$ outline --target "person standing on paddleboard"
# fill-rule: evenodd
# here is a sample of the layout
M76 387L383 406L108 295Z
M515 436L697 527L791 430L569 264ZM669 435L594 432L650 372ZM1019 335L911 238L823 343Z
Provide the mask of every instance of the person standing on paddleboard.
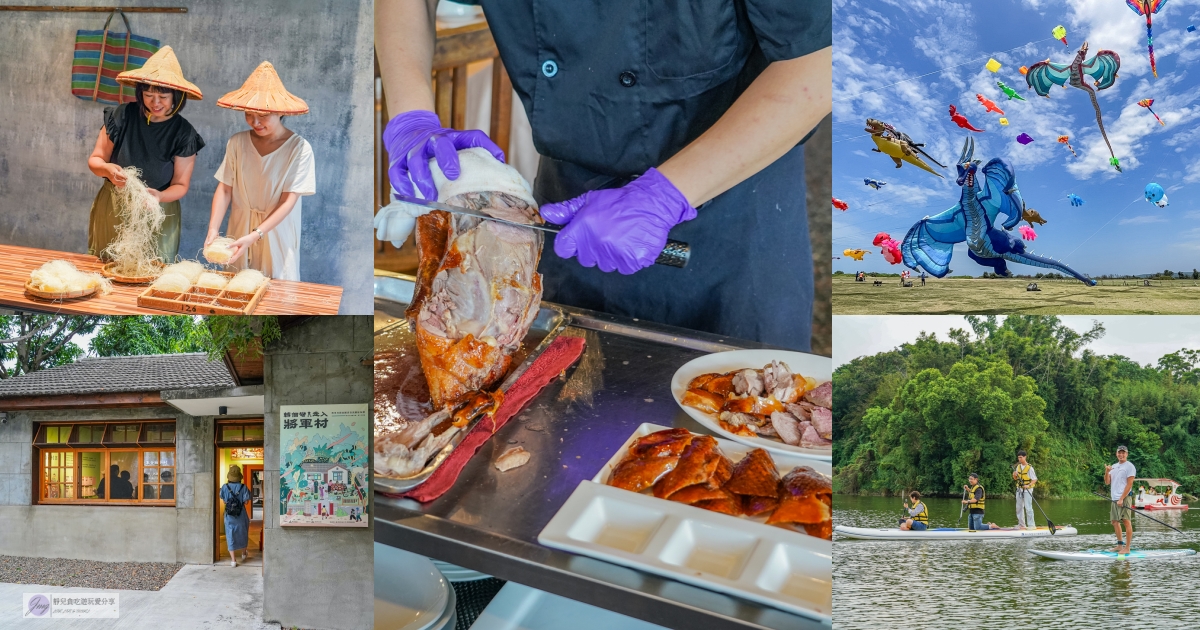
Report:
M911 500L911 507L908 500L905 500L904 507L910 517L900 519L900 524L899 529L906 531L910 530L915 531L924 531L928 529L928 511L926 506L921 499L920 493L916 491L911 491L909 497Z
M1032 493L1038 479L1033 468L1026 460L1027 454L1023 449L1017 452L1018 462L1012 474L1017 486L1016 497L1016 511L1018 523L1018 529L1036 529L1032 502Z
M974 473L969 474L969 485L964 485L964 490L968 490L968 497L961 502L969 508L969 521L968 530L979 530L984 529L985 497L985 490L978 482L980 477Z
M1116 533L1118 543L1111 551L1127 554L1131 550L1132 532L1132 497L1130 493L1136 476L1136 468L1131 462L1127 461L1128 451L1127 446L1119 445L1116 451L1116 455L1118 462L1114 465L1106 465L1104 479L1110 486L1110 496L1113 502L1110 506L1110 520ZM1121 522L1123 520L1126 534L1124 546L1119 543L1122 539Z

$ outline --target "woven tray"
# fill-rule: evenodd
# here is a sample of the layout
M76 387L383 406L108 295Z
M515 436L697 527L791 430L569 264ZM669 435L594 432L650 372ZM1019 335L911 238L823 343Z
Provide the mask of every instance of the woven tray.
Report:
M49 300L58 300L73 299L91 296L96 293L97 288L86 289L78 291L62 293L57 293L47 292L34 288L28 280L24 286L26 293L34 297Z
M269 278L252 294L210 289L193 286L185 294L158 291L151 286L138 296L136 304L140 307L197 315L248 315L252 313L266 291L270 282ZM211 272L231 279L235 274L227 272Z
M104 265L101 271L103 276L115 282L123 284L146 284L152 282L157 278L159 274L148 276L125 276L114 273L112 269L117 263L111 262ZM160 262L156 262L157 266L160 271L165 266Z

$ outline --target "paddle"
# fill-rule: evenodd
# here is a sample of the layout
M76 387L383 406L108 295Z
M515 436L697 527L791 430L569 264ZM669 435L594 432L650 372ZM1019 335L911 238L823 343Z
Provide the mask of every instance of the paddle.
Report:
M960 515L957 522L956 527L961 524L961 519L965 509L966 503L962 503L960 506ZM965 501L967 496L967 489L968 488L964 487L963 496L963 501Z
M1133 513L1165 526L1177 532L1182 534L1182 531L1164 522L1137 511L1130 507L1121 505L1115 500L1113 500L1109 497L1093 491L1092 494L1106 499L1113 503L1117 503L1122 508L1127 509Z

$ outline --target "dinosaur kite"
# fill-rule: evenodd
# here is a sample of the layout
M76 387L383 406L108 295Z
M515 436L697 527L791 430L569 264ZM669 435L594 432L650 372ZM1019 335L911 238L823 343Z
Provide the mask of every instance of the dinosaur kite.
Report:
M1084 205L1085 201L1078 196L1072 193L1067 195L1068 200L1072 206L1077 207Z
M1008 97L1009 101L1014 99L1024 101L1026 100L1012 88L1003 83L998 81L996 86Z
M1058 64L1046 60L1033 64L1026 75L1027 84L1041 96L1048 97L1050 89L1053 85L1064 86L1068 84L1088 93L1095 111L1097 123L1111 155L1110 163L1118 172L1122 170L1105 132L1100 110L1095 91L1110 88L1115 82L1120 65L1119 55L1111 50L1102 50L1085 62L1088 45L1086 41L1079 50L1071 64ZM1095 81L1095 89L1085 83L1084 75L1091 76Z
M1069 136L1065 135L1060 135L1062 136L1058 136L1057 140L1060 144L1064 144L1070 151L1074 156L1078 157L1072 146L1070 145L1069 140Z
M862 261L865 255L871 253L869 251L861 249L846 249L843 251L843 255L858 261Z
M902 243L902 254L905 265L914 270L920 268L939 278L948 273L954 245L966 241L968 256L979 264L993 268L997 275L1010 276L1006 263L1011 262L1052 269L1072 276L1091 287L1095 282L1064 264L1026 251L1024 242L1011 233L1023 217L1024 202L1016 184L1014 172L1008 164L996 157L980 168L980 160L973 160L974 141L968 137L957 165L957 182L962 188L959 202L947 211L921 220L909 230ZM1006 215L1001 228L995 225L1000 215Z
M949 113L952 121L961 128L976 132L983 132L984 130L973 127L965 116L957 112L955 105L951 104L949 107Z
M989 112L994 112L1004 116L1005 114L1003 110L998 107L995 103L981 94L976 95L979 101L985 108Z
M1146 20L1147 40L1150 64L1154 75L1157 79L1156 63L1153 46L1152 29L1152 15L1158 12L1166 4L1167 0L1126 0L1127 5L1139 16L1144 16Z
M832 198L832 203L833 207L842 211L848 210L848 203L843 201L836 198Z
M866 130L878 148L871 150L882 153L892 158L897 168L901 168L902 161L910 163L939 177L944 177L922 160L921 155L938 166L944 168L945 166L936 161L923 150L924 143L915 143L910 137L883 121L867 118L866 123Z
M1147 109L1156 119L1160 124L1160 125L1165 126L1165 123L1157 115L1151 108L1151 106L1154 102L1154 99L1142 99L1138 101L1138 105L1143 107Z
M881 181L870 178L864 178L864 184L876 190L880 190L887 183Z
M881 247L881 253L886 261L893 265L902 262L902 257L900 247L900 243L891 238L889 234L880 231L873 240L873 245Z
M1026 208L1022 210L1022 219L1028 223L1031 228L1036 223L1040 225L1044 225L1048 222L1041 216L1039 212L1031 208Z

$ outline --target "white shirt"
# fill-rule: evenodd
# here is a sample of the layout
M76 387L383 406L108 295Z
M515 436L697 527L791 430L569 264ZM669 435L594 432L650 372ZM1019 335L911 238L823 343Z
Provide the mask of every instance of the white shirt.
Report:
M1112 500L1117 501L1121 499L1121 496L1124 492L1128 479L1136 477L1136 468L1131 462L1127 461L1123 463L1118 463L1113 466L1110 471L1110 495Z
M214 177L232 188L232 200L226 236L237 239L247 235L270 215L285 194L290 192L302 196L315 194L315 168L312 148L306 140L294 133L276 150L265 156L259 155L251 140L252 130L234 134L228 142L224 158ZM300 281L299 256L301 236L301 215L302 199L298 199L291 212L261 240L254 244L246 256L241 257L231 265L238 268L256 268L270 278Z

